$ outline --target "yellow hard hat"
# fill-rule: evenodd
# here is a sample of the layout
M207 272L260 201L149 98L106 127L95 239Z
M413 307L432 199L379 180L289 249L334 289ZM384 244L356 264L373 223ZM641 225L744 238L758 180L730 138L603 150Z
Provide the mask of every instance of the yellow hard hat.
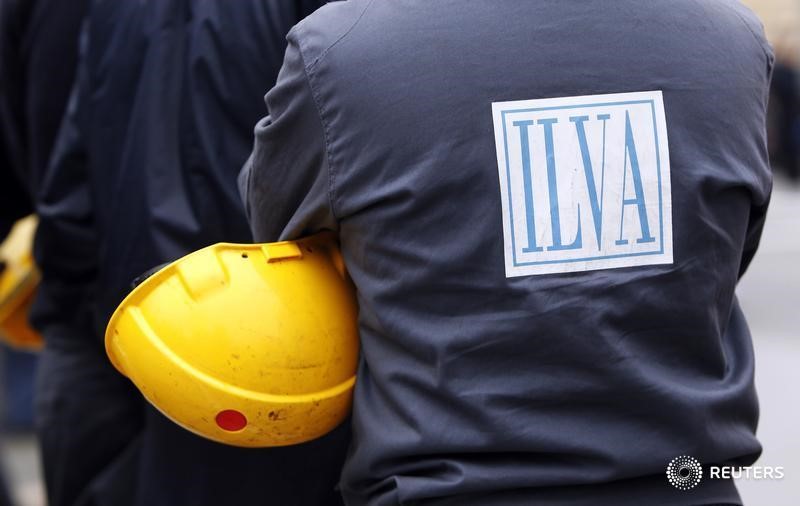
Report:
M17 221L6 239L0 246L0 260L6 265L0 274L0 335L7 344L17 348L32 350L41 349L43 342L41 336L28 323L28 313L41 277L33 259L32 250L33 240L37 224L36 216L32 215Z
M357 302L333 235L326 233L296 241L265 244L219 244L199 250L159 270L136 287L114 312L105 334L106 350L114 366L134 383L150 403L183 428L214 441L244 447L284 446L301 443L324 435L341 423L350 411L358 357Z

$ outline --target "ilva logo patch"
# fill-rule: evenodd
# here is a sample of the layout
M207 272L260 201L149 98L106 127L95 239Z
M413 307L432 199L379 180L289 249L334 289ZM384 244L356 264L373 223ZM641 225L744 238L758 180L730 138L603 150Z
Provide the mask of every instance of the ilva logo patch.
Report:
M662 92L645 92L492 103L503 216L506 277L547 274L672 263L672 221L669 153Z

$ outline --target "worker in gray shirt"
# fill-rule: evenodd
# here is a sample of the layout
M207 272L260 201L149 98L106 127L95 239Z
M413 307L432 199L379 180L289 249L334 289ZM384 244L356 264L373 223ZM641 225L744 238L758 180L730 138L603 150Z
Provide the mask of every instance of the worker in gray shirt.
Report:
M577 505L608 506L742 504L733 482L701 471L711 465L749 465L759 456L751 336L733 290L757 248L771 189L765 139L765 106L773 56L756 16L736 1L435 1L352 0L326 6L294 28L278 83L266 96L268 115L256 126L256 145L240 179L256 241L291 239L328 229L338 232L344 259L359 293L361 353L352 419L353 440L340 485L347 505L432 505L485 506Z

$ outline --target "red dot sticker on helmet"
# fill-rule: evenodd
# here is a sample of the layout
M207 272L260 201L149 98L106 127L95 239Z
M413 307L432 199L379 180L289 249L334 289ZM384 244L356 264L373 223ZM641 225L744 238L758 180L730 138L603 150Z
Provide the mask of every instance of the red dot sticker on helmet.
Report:
M233 432L243 430L247 425L247 419L243 414L235 410L225 410L218 413L215 419L218 426L225 431Z

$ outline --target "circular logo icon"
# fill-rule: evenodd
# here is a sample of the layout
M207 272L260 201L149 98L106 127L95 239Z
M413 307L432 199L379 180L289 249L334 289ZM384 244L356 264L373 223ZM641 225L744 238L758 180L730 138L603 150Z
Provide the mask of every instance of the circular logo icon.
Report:
M699 484L702 478L703 473L701 463L696 459L687 455L682 455L673 459L668 465L666 470L666 474L669 481L674 487L680 490L690 490Z

